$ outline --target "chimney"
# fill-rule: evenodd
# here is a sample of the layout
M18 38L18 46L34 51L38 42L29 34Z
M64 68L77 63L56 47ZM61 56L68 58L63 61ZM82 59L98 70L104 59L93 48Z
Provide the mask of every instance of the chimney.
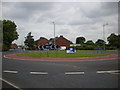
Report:
M60 35L60 37L63 37L63 35Z

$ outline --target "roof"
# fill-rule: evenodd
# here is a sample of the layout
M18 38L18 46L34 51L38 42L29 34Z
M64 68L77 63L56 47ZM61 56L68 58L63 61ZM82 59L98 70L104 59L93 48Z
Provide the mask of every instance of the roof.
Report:
M39 39L34 42L37 42L42 39L49 40L44 37L40 37Z
M56 38L56 40L57 40L61 38L65 39L66 41L71 42L71 41L62 36L64 35L61 35L61 36Z

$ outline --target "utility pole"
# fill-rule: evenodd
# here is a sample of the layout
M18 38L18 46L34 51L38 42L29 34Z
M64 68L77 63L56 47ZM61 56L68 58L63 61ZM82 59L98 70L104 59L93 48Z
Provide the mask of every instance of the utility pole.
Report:
M103 50L105 50L105 26L109 24L107 23L105 24L103 24L103 37L104 43Z

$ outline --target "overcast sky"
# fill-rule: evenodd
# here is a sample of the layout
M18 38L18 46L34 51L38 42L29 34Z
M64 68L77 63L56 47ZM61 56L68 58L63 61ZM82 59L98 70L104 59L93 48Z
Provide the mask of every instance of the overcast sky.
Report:
M94 42L98 39L103 39L103 24L108 23L108 24L105 28L105 34L107 38L111 33L118 33L118 3L116 2L56 2L58 3L52 2L3 2L2 5L2 18L11 20L15 22L17 26L17 31L19 34L19 39L15 41L14 42L18 44L23 44L23 42L25 39L24 37L30 32L32 32L32 36L33 34L35 40L39 39L41 37L46 37L47 39L55 37L54 36L54 27L52 21L56 22L55 23L55 35L58 36L62 35L73 42L74 44L76 40L76 37L80 36L84 36L86 39L87 40L93 40Z

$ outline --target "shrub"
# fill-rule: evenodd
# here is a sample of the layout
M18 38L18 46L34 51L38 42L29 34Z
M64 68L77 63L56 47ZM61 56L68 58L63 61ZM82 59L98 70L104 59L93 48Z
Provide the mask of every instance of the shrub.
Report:
M3 44L2 49L2 51L8 51L10 48L10 46L8 45Z

